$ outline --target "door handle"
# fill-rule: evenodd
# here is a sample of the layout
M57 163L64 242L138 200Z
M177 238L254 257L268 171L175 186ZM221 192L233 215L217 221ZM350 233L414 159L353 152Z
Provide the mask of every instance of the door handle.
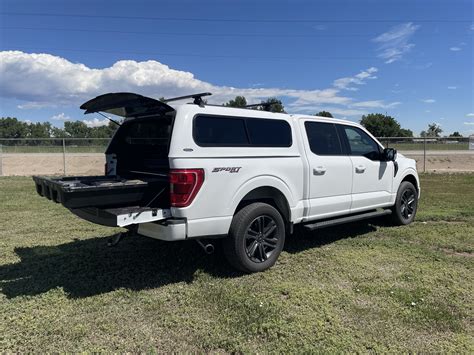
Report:
M313 175L324 175L326 171L326 168L322 166L319 166L313 169Z
M355 168L356 173L364 173L366 169L366 167L362 165L360 165Z

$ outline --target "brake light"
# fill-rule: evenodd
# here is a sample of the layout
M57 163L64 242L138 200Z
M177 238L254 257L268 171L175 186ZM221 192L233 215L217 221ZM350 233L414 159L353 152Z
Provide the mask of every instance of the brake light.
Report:
M204 180L204 169L172 169L169 174L170 180L170 201L172 207L186 207L190 205L200 189Z

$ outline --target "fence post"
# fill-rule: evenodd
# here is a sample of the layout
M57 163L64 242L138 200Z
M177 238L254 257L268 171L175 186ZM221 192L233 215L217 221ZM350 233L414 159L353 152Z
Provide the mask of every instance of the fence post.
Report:
M423 147L423 171L425 174L426 170L426 137L425 135L423 142L424 142Z
M3 151L2 144L0 144L0 176L3 176Z
M63 151L63 170L65 176L66 174L66 153L65 140L63 137L62 141Z

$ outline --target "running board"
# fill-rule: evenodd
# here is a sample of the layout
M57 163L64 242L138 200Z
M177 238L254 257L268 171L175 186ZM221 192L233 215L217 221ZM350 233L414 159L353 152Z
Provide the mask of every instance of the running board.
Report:
M310 224L304 225L304 228L311 231L317 229L328 227L345 223L358 221L371 218L383 216L391 214L393 212L389 209L384 209L380 210L374 211L360 214L337 218L318 222Z

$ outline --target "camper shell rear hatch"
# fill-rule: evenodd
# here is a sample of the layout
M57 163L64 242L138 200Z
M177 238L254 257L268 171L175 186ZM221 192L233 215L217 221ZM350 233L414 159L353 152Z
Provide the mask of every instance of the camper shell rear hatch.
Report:
M79 215L82 209L89 214L96 208L95 215L103 214L107 210L113 214L122 213L136 214L143 217L149 212L152 217L166 217L167 213L157 212L169 207L168 150L175 110L166 104L154 99L131 93L111 93L99 96L85 103L81 107L86 113L103 112L114 114L125 118L108 147L106 154L113 157L116 161L117 169L113 175L101 176L89 176L59 177L37 176L33 177L38 194L62 205Z

